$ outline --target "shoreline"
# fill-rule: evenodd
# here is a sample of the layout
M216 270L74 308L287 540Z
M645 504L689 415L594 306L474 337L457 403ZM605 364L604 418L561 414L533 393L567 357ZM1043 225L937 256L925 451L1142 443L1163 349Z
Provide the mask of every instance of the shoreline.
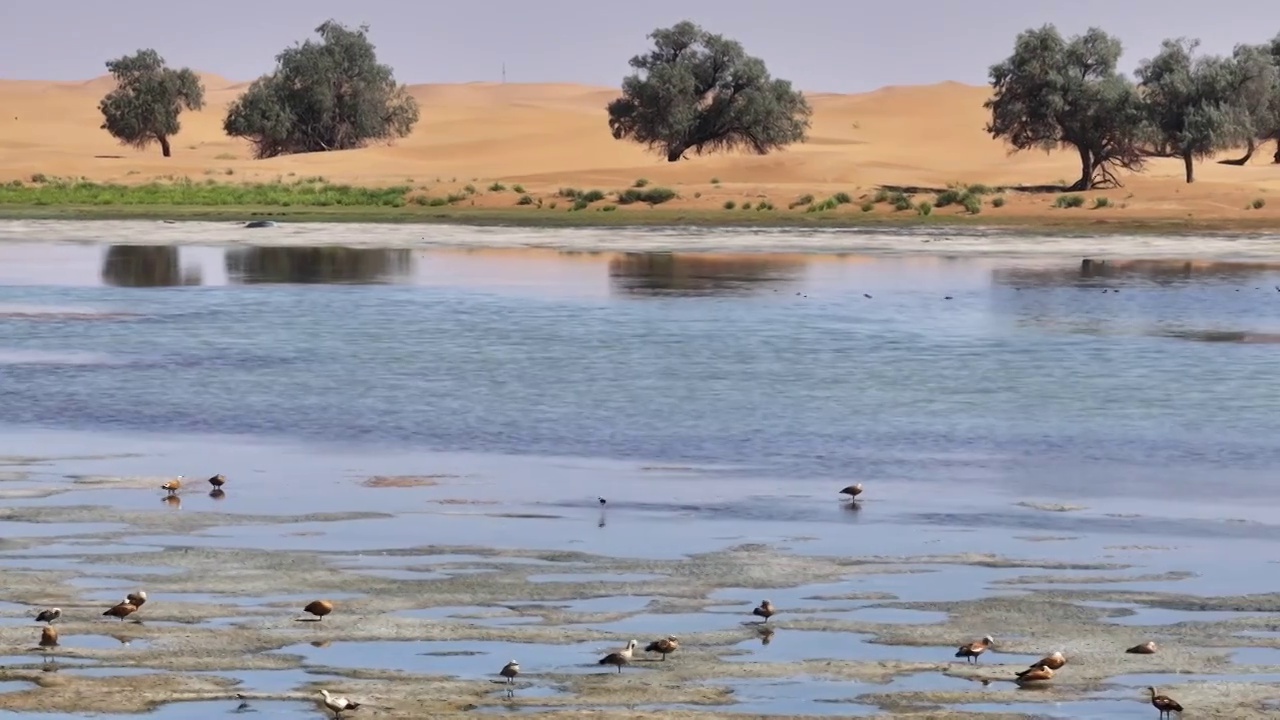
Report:
M1276 219L1265 216L1196 219L1183 216L1142 216L1125 219L1101 218L1087 209L1063 210L1056 217L1010 213L971 215L937 213L925 216L910 212L892 214L847 212L813 213L782 211L744 213L717 209L657 207L616 212L549 210L492 207L352 206L202 205L136 204L112 205L54 205L34 204L0 204L0 222L22 220L66 220L89 221L134 220L217 222L222 221L272 220L280 223L371 224L426 226L443 225L527 228L664 228L808 230L818 229L976 231L991 229L1028 235L1065 234L1085 236L1146 235L1194 235L1202 233L1251 234L1280 230Z
M352 217L345 222L283 222L271 228L245 228L245 215L235 220L45 219L0 219L0 244L49 242L110 245L323 247L479 250L542 250L591 253L772 253L828 255L963 257L1052 260L1091 258L1104 259L1192 259L1220 261L1270 261L1280 257L1280 233L1249 233L1153 234L1139 233L1084 234L1061 232L1024 233L1015 228L990 226L954 227L741 227L655 226L627 227L492 225L444 221L434 224L372 222Z

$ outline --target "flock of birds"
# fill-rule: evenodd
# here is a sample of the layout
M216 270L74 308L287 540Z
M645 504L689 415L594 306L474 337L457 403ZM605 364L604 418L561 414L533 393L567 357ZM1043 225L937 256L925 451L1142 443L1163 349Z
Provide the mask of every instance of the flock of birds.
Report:
M1055 673L1068 663L1062 651L1054 651L1016 674L1014 681L1018 686L1040 686L1053 680ZM44 624L38 644L41 650L49 652L58 647L58 631L53 623L64 616L61 608L53 607L40 611L35 617L36 622ZM103 612L103 616L117 618L122 621L142 608L149 598L145 590L137 590ZM632 660L639 641L631 639L624 648L607 653L597 661L598 665L616 667L619 674ZM332 695L327 689L320 689L321 702L339 720L344 712L356 710L362 705L345 697ZM995 639L988 635L980 639L960 646L954 656L976 664L982 654L993 646ZM646 644L644 651L660 655L663 662L680 648L679 640L673 634ZM1162 719L1174 712L1182 713L1182 706L1167 695L1158 694L1156 688L1149 686L1151 704L1159 710ZM333 601L317 599L306 604L301 610L312 617L298 620L320 621L335 610ZM506 685L507 697L514 696L515 680L521 673L520 664L513 658L497 672L502 679L496 682ZM751 611L765 627L778 610L770 600L766 599ZM160 485L166 492L166 498L175 496L183 486L183 475ZM856 505L864 489L860 482L839 490ZM207 480L212 487L211 495L222 495L226 477L218 473ZM1124 651L1133 654L1154 654L1157 650L1156 643L1149 641ZM602 497L597 499L602 507L608 502ZM237 693L236 698L244 699L243 695Z

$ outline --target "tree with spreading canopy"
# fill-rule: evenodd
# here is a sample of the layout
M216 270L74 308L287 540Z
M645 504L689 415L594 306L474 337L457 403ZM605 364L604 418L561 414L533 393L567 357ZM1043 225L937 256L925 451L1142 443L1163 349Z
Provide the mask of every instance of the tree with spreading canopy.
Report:
M1231 59L1240 75L1240 84L1234 100L1244 108L1244 118L1248 123L1245 154L1241 157L1219 161L1224 164L1243 165L1249 162L1259 145L1268 141L1280 141L1280 35L1268 45L1236 45ZM1280 164L1280 144L1273 160Z
M1247 102L1242 101L1249 77L1243 64L1232 58L1194 55L1200 41L1181 38L1163 41L1159 54L1142 62L1136 71L1147 117L1144 131L1152 144L1166 154L1183 159L1186 183L1194 182L1194 161L1219 151L1244 145L1256 135Z
M986 130L995 138L1004 139L1016 151L1073 147L1080 156L1081 174L1070 190L1086 190L1096 187L1121 185L1116 170L1138 171L1144 166L1139 142L1143 113L1136 87L1115 69L1122 50L1120 42L1096 27L1066 41L1052 24L1019 33L1012 56L990 67L990 83L995 93L983 106L992 112Z
M772 78L761 59L747 55L740 43L706 31L692 22L684 21L669 28L655 30L647 36L655 44L652 51L629 60L636 72L623 79L622 95L607 105L609 126L615 139L630 140L664 152L669 162L679 161L689 150L699 153L744 148L761 155L806 139L812 111L802 93L793 89L789 81Z
M286 154L361 148L372 142L386 142L407 136L419 119L419 104L395 79L391 67L378 63L374 46L368 39L368 25L353 30L331 19L315 29L321 41L308 40L277 54L277 70L256 80L243 95L230 105L223 125L227 135L249 139L258 159Z
M143 49L134 54L108 61L106 66L118 85L99 102L99 109L105 119L101 127L122 143L142 150L154 142L159 143L163 157L171 157L170 138L180 131L179 116L184 109L199 110L204 106L204 89L197 75L189 68L175 69L168 68L163 58L153 49Z

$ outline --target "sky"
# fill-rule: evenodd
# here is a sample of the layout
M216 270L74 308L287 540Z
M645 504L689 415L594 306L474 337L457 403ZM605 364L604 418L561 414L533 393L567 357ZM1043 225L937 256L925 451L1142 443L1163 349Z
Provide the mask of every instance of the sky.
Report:
M710 0L651 0L629 4L575 0L493 0L413 3L387 0L228 0L175 2L171 0L0 0L0 77L12 79L84 80L105 74L104 61L150 46L174 66L184 66L242 82L272 71L276 52L308 37L319 24L330 17L350 25L368 24L380 59L395 68L397 80L407 83L447 83L502 80L504 62L508 82L569 82L616 87L628 72L627 59L647 49L649 31L687 19L742 42L749 53L763 58L775 77L786 78L805 91L861 92L889 85L925 84L949 80L985 84L988 67L1009 54L1018 31L1052 22L1067 36L1096 25L1121 38L1127 52L1121 66L1127 72L1156 51L1162 38L1200 37L1205 53L1229 53L1235 44L1264 42L1280 32L1280 3L1273 0L1087 0L917 0L907 5L876 0L785 2Z

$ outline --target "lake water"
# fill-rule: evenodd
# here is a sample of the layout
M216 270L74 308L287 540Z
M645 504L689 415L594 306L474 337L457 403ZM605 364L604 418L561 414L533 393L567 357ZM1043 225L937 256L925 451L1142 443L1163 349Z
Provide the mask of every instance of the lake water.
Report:
M1194 570L1199 576L1178 583L1134 582L1115 587L1214 594L1267 591L1277 544L1275 467L1280 461L1280 263L1184 259L1085 265L1074 255L598 252L524 248L374 247L362 236L351 247L185 242L152 245L57 241L5 227L0 253L0 456L61 456L15 491L82 475L204 476L221 471L233 479L225 502L188 496L175 510L266 513L387 512L391 519L201 528L187 535L137 534L139 545L361 552L428 544L572 548L625 557L676 557L747 542L800 543L805 552L847 554L851 525L866 529L857 551L866 554L1007 553L1062 560L1132 562L1151 572ZM924 600L979 596L1027 570L934 567L937 573L874 576L856 588ZM9 506L101 505L164 512L154 493L128 494L89 485L56 497L6 500ZM371 475L434 475L441 487L372 489L357 482ZM430 580L484 568L388 568L367 570ZM840 507L834 491L855 480L869 487L862 511ZM424 497L445 504L463 497L481 510L435 514L424 530ZM836 583L771 596L794 607L812 594L848 590ZM53 535L38 523L13 523L6 536ZM48 556L93 553L84 543L47 546ZM1142 544L1180 544L1178 554L1143 554ZM758 589L727 590L736 599L758 603ZM1071 542L1027 542L1045 534L1070 536Z

